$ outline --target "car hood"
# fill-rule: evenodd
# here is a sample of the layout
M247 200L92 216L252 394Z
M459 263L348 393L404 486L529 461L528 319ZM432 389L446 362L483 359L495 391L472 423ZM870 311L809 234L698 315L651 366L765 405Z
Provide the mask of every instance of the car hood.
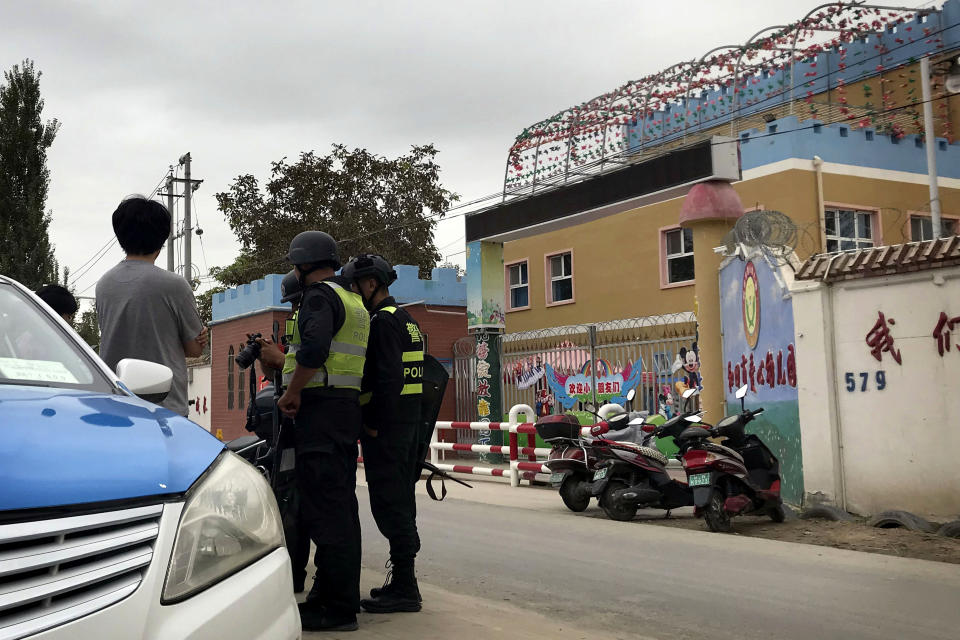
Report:
M0 386L0 510L48 507L182 493L206 470L223 449L223 444L199 426L167 409L146 402L135 397L40 387Z

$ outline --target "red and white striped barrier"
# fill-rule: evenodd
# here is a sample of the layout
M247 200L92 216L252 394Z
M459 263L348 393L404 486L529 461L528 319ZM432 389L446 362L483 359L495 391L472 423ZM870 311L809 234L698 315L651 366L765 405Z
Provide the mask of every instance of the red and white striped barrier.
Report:
M535 443L536 430L533 423L521 423L517 421L520 414L531 416L535 415L533 409L526 405L516 405L511 409L508 422L437 422L430 446L432 463L441 469L452 472L503 477L510 477L511 486L519 486L521 476L525 479L534 480L538 474L549 474L550 470L537 458L547 458L550 448L536 448ZM439 451L468 451L480 454L489 453L504 454L509 456L509 470L479 465L451 465L440 462ZM478 431L499 431L508 433L509 445L491 445L439 442L439 431L456 429ZM522 447L518 444L520 434L527 435L527 446ZM520 460L520 456L527 456L527 461Z

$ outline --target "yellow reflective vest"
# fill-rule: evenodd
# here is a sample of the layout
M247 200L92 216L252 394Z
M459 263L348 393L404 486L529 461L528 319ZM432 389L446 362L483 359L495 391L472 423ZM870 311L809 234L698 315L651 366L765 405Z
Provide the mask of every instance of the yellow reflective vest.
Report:
M370 319L360 296L332 281L323 281L324 285L331 287L341 300L345 310L345 317L343 325L333 337L328 357L324 364L303 388L327 387L360 390L364 367ZM301 342L297 312L287 324L288 346L282 373L283 385L287 386L292 379L296 366L296 354L299 350Z

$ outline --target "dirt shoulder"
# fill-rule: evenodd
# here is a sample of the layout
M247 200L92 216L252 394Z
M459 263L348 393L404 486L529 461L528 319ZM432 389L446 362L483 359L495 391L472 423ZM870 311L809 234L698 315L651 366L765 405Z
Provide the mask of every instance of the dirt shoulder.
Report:
M851 522L836 522L818 519L803 520L795 519L778 524L765 517L743 517L734 519L734 533L713 535L737 535L831 547L856 551L960 564L960 539L956 539L899 528L886 529L867 526L865 519ZM635 522L639 524L708 531L704 520L685 515L664 519L662 513L652 513L639 514ZM604 517L598 509L597 516Z

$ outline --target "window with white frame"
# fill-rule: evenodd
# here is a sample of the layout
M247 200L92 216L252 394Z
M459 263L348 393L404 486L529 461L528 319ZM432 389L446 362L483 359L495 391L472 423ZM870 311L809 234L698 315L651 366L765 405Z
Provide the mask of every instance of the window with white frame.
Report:
M875 245L874 239L876 222L876 217L873 212L847 209L826 209L825 214L825 220L826 252L833 252L869 248Z
M692 230L687 228L682 229L678 228L664 232L667 284L693 281L695 276L694 267L693 238Z
M527 261L512 264L507 266L508 276L508 303L510 311L529 307L529 290L528 267Z
M550 304L574 300L573 299L572 253L566 252L558 254L549 257L549 273L550 279L548 292Z
M910 221L911 241L925 241L934 239L933 232L932 218L930 216L912 215ZM957 220L952 218L941 218L941 233L945 236L958 235L958 227Z

